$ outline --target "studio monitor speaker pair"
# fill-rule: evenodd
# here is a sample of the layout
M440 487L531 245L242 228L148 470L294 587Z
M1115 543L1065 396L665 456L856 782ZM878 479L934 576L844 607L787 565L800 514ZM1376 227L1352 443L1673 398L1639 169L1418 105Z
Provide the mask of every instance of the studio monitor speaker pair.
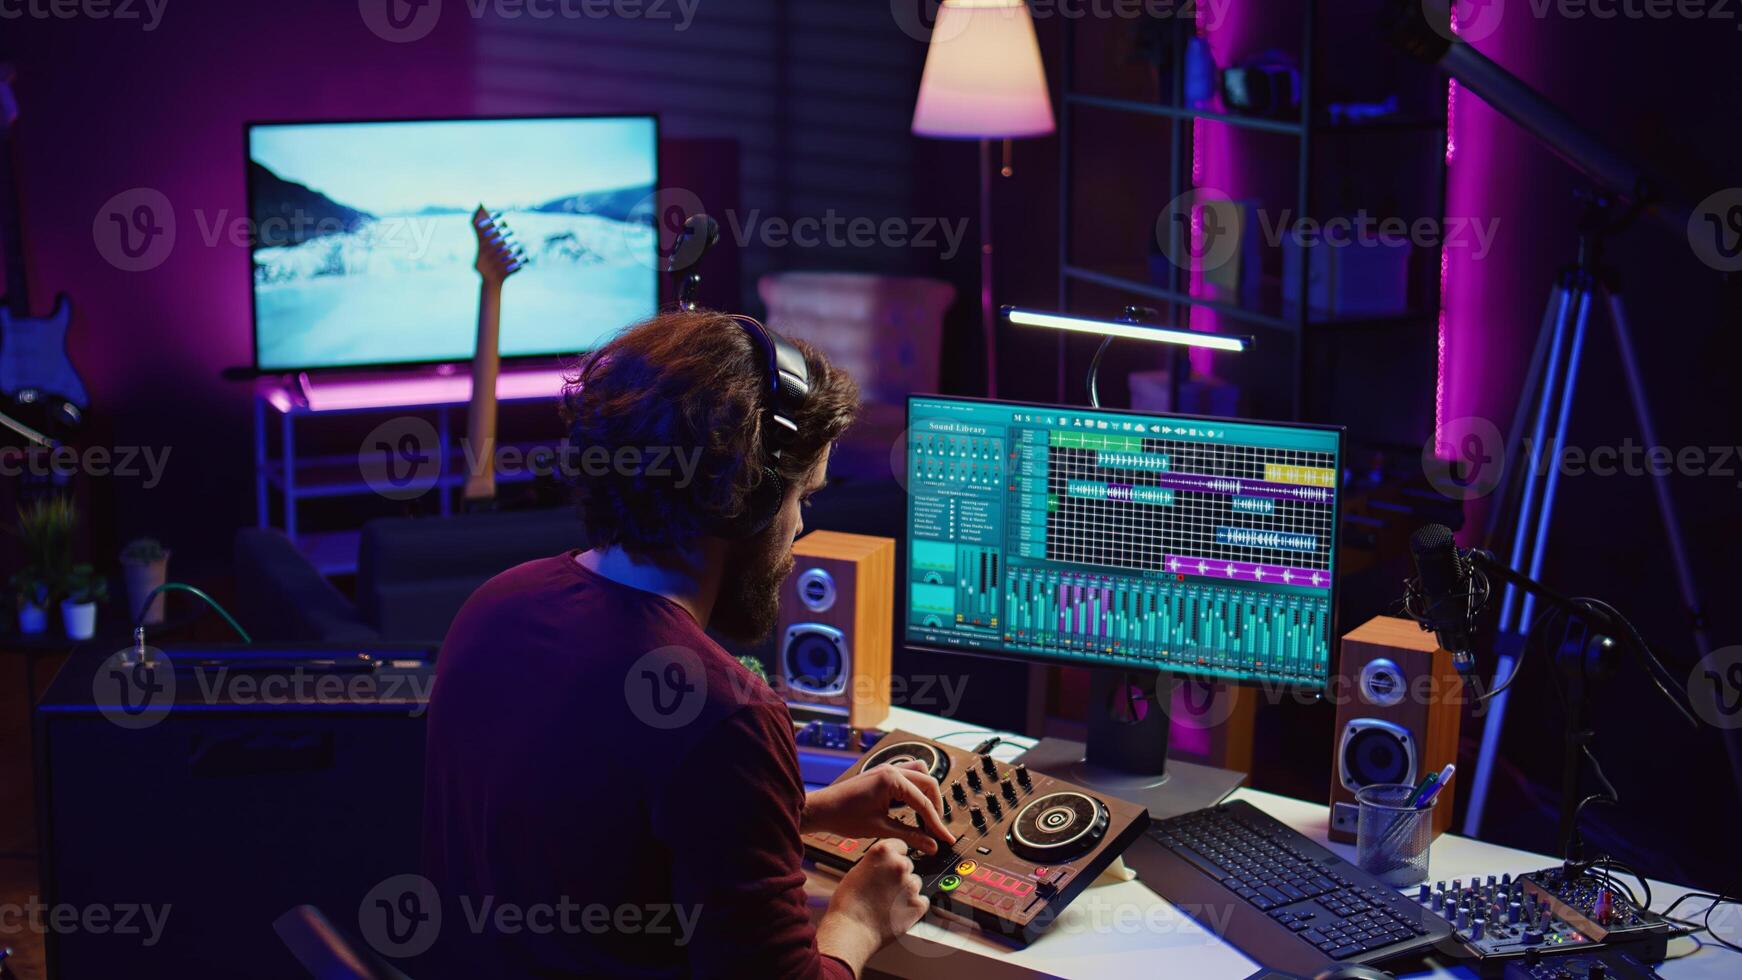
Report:
M1354 842L1357 824L1356 792L1364 786L1382 783L1419 784L1427 774L1455 761L1465 689L1448 652L1439 648L1432 633L1422 631L1412 620L1380 616L1343 636L1332 692L1337 708L1332 763L1330 837L1335 841ZM1451 826L1456 778L1437 799L1432 826L1436 836Z
M776 660L771 673L775 689L788 704L795 719L837 721L862 729L882 724L889 711L892 650L895 544L894 539L818 530L794 542L795 567L781 590Z

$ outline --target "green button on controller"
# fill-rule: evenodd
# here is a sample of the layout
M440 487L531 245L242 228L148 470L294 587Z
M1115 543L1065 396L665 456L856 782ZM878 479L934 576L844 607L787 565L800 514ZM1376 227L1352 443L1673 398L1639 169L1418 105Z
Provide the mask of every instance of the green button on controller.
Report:
M958 887L961 883L961 878L955 874L947 874L938 880L939 888L943 891L951 891Z

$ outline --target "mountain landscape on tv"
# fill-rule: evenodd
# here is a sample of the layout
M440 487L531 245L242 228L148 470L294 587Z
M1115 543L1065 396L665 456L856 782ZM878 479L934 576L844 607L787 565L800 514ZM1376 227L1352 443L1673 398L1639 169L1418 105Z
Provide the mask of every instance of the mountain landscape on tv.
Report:
M252 260L256 310L257 362L261 369L469 359L474 346L478 278L473 267L476 245L469 218L478 203L500 212L532 262L504 288L502 355L576 352L590 348L600 335L650 315L657 303L653 184L585 190L544 200L516 200L509 175L501 188L477 188L478 201L434 200L412 208L383 209L364 201L342 201L250 160L248 175L255 233Z

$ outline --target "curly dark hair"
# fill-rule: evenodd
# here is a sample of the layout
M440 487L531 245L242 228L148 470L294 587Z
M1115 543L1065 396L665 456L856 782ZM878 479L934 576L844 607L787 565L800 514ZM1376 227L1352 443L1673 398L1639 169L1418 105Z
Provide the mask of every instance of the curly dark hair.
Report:
M618 459L621 451L645 461L660 453L695 462L687 478L674 465L656 473L654 466L583 466L573 471L578 507L592 546L619 546L631 551L688 546L711 525L741 516L770 461L763 443L765 368L744 330L728 314L707 310L667 312L630 327L587 356L568 377L560 404L571 456ZM810 345L795 340L809 367L810 395L796 421L799 430L774 467L787 482L802 480L855 418L859 404L858 385Z

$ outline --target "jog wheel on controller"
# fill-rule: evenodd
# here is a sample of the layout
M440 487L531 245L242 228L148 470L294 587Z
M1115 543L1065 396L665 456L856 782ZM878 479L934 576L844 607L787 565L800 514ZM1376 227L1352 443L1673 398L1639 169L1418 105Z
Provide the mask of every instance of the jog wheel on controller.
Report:
M1013 851L1026 859L1044 864L1069 860L1091 850L1104 836L1110 823L1110 816L1105 804L1080 792L1067 791L1053 793L1031 801L1017 813L1007 839Z
M931 777L940 783L949 770L949 758L943 751L925 742L908 741L886 746L879 746L864 763L861 771L885 764L898 764L906 762L916 762L926 767Z

